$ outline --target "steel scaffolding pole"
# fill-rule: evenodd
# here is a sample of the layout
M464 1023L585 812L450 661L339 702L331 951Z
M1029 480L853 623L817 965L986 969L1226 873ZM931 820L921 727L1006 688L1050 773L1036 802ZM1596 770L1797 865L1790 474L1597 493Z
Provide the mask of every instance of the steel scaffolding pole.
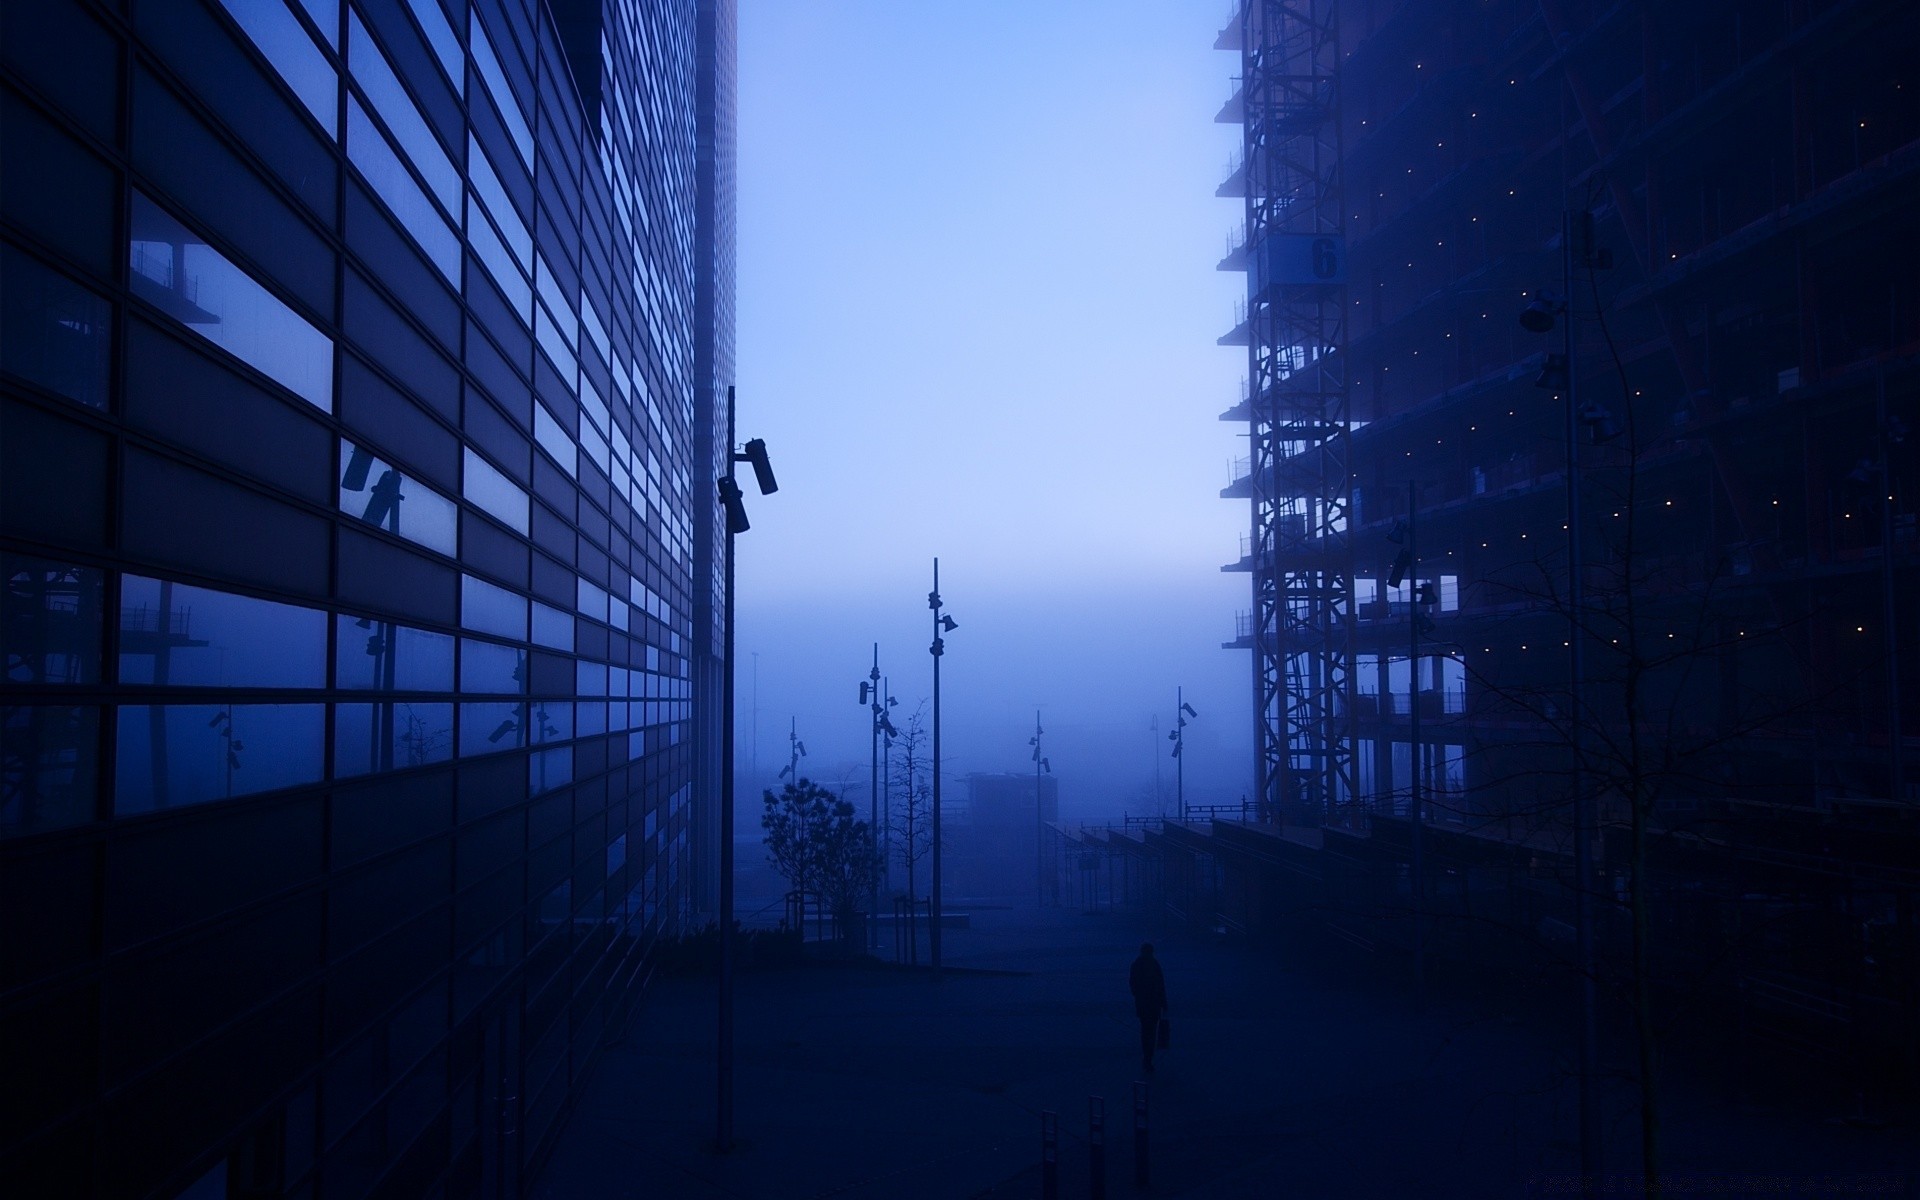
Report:
M1341 170L1336 0L1248 0L1240 12L1247 226L1252 612L1251 637L1255 691L1256 788L1263 810L1282 819L1318 825L1354 797L1351 722L1353 611L1349 517L1351 500L1350 407L1345 356L1347 301Z

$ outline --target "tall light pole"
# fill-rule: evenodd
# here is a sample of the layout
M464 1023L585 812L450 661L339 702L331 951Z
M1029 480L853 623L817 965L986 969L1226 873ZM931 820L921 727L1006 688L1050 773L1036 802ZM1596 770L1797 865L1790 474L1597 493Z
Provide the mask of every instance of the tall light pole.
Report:
M1043 903L1044 891L1044 807L1042 797L1042 772L1050 774L1050 761L1044 756L1041 740L1043 733L1040 710L1036 709L1035 731L1030 743L1035 772L1036 846L1036 903Z
M716 1147L723 1154L733 1148L734 1003L733 952L734 911L735 673L735 536L751 528L735 476L735 466L743 460L752 464L761 494L771 494L778 489L763 439L753 439L736 452L734 388L728 387L728 457L726 473L717 480L718 495L725 509L726 525L723 628L724 656L722 711L719 913L719 950Z
M1520 324L1530 332L1549 333L1561 317L1562 352L1550 354L1536 386L1561 389L1565 394L1566 498L1568 540L1569 675L1568 724L1572 754L1576 940L1581 987L1581 1027L1579 1043L1579 1107L1581 1174L1591 1180L1600 1170L1600 1120L1592 1082L1598 1056L1596 960L1592 924L1592 813L1584 779L1583 693L1584 689L1584 598L1579 430L1586 423L1597 442L1617 433L1605 410L1580 408L1574 356L1576 345L1572 300L1576 263L1590 270L1612 266L1610 253L1592 246L1593 220L1589 211L1563 213L1561 237L1562 295L1533 300L1520 315Z
M1388 573L1387 584L1390 591L1407 582L1409 593L1409 753L1410 885L1412 900L1415 992L1424 986L1424 883L1423 864L1425 753L1421 735L1420 691L1418 675L1422 659L1421 637L1433 627L1421 607L1437 604L1438 597L1431 584L1418 580L1417 520L1418 484L1408 480L1408 515L1388 535L1390 541L1403 544Z
M800 778L797 771L799 759L808 755L803 741L797 737L797 717L790 717L790 763L778 773L778 777L786 780L789 784L798 785Z
M881 686L882 678L878 665L878 647L876 642L873 647L873 664L867 680L860 683L860 703L869 707L871 717L870 740L871 762L869 835L878 849L881 824L882 803L881 798L880 741L883 731L888 736L889 744L894 731L887 714ZM873 874L870 892L869 950L877 949L878 924L877 919L880 882L878 869Z
M944 655L944 633L957 629L957 622L943 613L943 603L939 593L939 562L936 556L933 561L933 588L927 599L932 612L933 636L930 651L933 661L932 720L932 776L930 922L929 938L931 962L935 978L939 977L942 969L941 936L942 903L941 766L941 661Z
M1171 755L1176 761L1176 781L1178 809L1182 824L1187 820L1187 809L1184 798L1184 730L1189 716L1197 718L1197 712L1183 700L1183 687L1176 687L1175 728L1169 732L1168 739L1174 743Z

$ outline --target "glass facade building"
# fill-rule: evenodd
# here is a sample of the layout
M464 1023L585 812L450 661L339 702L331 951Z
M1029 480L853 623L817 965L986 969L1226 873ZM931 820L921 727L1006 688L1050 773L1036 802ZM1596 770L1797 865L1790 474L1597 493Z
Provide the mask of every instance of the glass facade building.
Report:
M732 355L732 2L716 0L47 0L5 6L0 41L0 638L5 658L0 814L0 1174L10 1194L85 1197L519 1196L609 1031L647 979L649 945L710 906L722 556L712 481L724 462Z

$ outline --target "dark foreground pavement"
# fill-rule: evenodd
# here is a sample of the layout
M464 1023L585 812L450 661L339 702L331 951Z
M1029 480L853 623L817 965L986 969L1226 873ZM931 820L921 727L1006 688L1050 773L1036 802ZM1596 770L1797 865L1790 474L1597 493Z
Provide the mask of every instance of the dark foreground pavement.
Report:
M1458 997L1415 1005L1352 964L1207 942L1121 916L1033 908L974 911L972 929L949 931L946 978L875 968L831 967L750 973L738 977L736 1151L714 1154L714 982L673 978L658 985L599 1067L533 1194L541 1200L584 1198L1039 1198L1041 1111L1060 1113L1060 1196L1073 1200L1089 1195L1088 1096L1106 1099L1108 1196L1133 1195L1132 1092L1140 1071L1125 971L1143 935L1155 941L1167 973L1175 1041L1150 1084L1151 1195L1186 1197L1487 1197L1563 1195L1574 1161L1574 1091L1564 1060L1569 1028L1551 1012L1499 1012ZM1906 1112L1862 1129L1834 1120L1824 1102L1744 1104L1712 1084L1675 1079L1669 1087L1666 1165L1680 1196L1912 1196L1920 1137ZM1630 1089L1616 1080L1607 1092L1613 1195L1640 1193Z

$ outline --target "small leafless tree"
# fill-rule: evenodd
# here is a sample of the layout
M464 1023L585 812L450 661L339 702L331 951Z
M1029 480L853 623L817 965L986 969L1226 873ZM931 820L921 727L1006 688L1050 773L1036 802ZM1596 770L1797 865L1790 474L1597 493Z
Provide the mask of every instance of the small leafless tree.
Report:
M901 834L894 848L895 860L906 873L906 897L917 900L917 865L930 854L932 843L931 812L931 759L928 751L929 733L925 723L926 705L923 701L900 727L899 736L893 739L889 749L892 759L889 787L889 799L895 827Z

